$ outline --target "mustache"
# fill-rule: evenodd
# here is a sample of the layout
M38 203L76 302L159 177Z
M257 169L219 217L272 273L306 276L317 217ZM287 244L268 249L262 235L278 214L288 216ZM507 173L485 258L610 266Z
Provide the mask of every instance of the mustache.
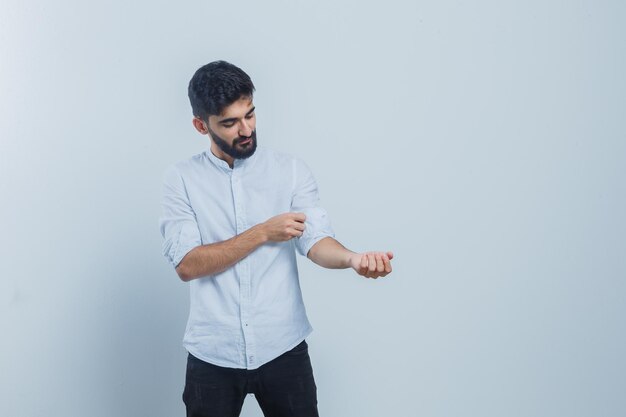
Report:
M251 138L254 140L256 139L256 130L254 130L250 136L246 137L241 136L234 140L233 143L234 144L238 144L243 141L247 140Z

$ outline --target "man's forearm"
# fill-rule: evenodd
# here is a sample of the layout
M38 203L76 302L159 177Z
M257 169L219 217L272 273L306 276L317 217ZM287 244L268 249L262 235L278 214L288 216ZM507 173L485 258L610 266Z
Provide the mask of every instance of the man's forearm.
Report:
M259 224L230 239L220 242L199 246L191 250L183 259L176 268L176 272L183 281L188 281L221 272L230 267L248 255L268 240L267 236L260 226Z
M326 237L317 242L309 251L307 257L315 263L323 267L333 269L343 269L351 267L350 258L356 255L355 253L347 249L335 239L330 237Z

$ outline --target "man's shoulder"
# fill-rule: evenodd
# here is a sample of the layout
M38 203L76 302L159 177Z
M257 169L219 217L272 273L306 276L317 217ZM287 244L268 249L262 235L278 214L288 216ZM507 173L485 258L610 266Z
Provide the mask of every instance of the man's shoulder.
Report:
M183 175L189 171L203 164L205 156L205 151L199 153L176 161L167 166L164 171L163 175L166 177L174 174Z
M181 159L173 163L173 167L174 166L180 169L187 167L202 164L206 162L206 150L201 152L183 159Z
M270 148L263 146L264 147L258 146L257 151L262 159L273 164L277 164L279 166L284 166L289 165L297 161L302 161L299 157L291 153Z

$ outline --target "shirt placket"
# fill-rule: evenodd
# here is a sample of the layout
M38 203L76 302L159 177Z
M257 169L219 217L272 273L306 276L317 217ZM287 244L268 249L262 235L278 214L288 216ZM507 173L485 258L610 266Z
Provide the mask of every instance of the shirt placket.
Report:
M240 314L240 321L243 332L244 340L244 359L248 369L256 364L256 349L251 318L252 309L251 300L251 277L248 256L237 263L235 266L239 280ZM247 230L247 223L243 187L241 181L241 170L236 167L232 170L231 179L231 186L235 208L236 230L238 235Z

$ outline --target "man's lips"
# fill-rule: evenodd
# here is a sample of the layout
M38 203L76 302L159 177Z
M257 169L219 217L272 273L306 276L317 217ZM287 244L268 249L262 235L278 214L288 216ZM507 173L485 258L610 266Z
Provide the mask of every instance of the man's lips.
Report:
M240 142L238 143L241 145L246 144L251 142L251 138L249 138Z

